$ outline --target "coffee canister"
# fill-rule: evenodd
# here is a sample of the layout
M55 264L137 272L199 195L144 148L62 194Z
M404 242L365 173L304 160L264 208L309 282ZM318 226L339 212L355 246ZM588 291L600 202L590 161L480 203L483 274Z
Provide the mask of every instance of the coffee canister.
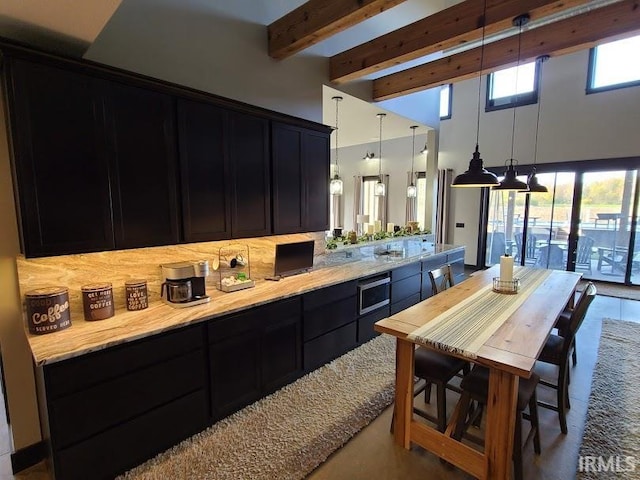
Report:
M126 307L128 311L133 311L145 309L148 307L148 301L147 284L146 280L141 280L129 280L125 282Z
M35 334L46 334L65 329L71 326L69 303L68 289L64 287L44 287L46 288L35 289L25 293L25 299L28 325L30 333Z
M114 308L112 287L112 283L96 283L87 285L81 287L84 311L84 317L86 321L99 320L109 318L114 315Z

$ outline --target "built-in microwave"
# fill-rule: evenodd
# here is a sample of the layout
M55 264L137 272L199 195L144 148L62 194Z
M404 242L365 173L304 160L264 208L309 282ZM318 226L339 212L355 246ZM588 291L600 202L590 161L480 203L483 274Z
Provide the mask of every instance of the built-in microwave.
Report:
M390 280L389 276L385 274L384 276L373 277L368 279L363 280L358 283L359 316L373 311L390 303Z

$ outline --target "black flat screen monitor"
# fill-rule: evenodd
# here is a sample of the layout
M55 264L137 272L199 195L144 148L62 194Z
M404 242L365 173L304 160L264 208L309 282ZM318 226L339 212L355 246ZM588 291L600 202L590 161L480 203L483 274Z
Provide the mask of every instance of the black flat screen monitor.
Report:
M275 263L274 274L278 277L290 276L309 271L313 266L314 240L282 244L276 244Z

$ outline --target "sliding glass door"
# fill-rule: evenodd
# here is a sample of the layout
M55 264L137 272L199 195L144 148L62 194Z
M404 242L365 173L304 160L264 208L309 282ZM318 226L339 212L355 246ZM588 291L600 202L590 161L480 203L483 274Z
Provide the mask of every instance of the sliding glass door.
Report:
M636 227L632 221L636 193L636 170L624 171L587 172L583 174L583 185L580 203L580 222L581 230L577 247L576 271L584 270L584 277L588 279L609 281L620 283L638 282L638 276L640 267L635 239L636 235L631 233Z
M544 268L582 272L584 279L599 280L636 285L640 284L640 234L638 230L638 177L636 169L602 170L601 165L598 171L581 170L538 173L539 184L546 185L550 192L529 194L489 190L486 230L485 266L497 264L501 255L507 253L513 256L516 264Z
M499 262L499 257L506 252L513 256L516 264L563 270L567 268L569 239L573 206L573 194L575 186L575 173L561 172L538 174L539 182L548 187L549 193L526 194L513 192L491 191L489 201L489 218L487 228L487 242L486 265L489 266Z

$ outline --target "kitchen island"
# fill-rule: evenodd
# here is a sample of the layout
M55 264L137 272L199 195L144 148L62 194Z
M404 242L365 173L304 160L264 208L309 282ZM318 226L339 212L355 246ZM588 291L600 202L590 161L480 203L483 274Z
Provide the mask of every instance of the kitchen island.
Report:
M28 335L35 362L42 432L48 448L52 471L57 479L95 478L96 471L108 479L136 465L289 383L373 337L374 323L431 295L427 270L451 262L459 274L464 271L464 247L423 243L401 248L377 244L352 251L334 252L320 258L312 271L275 281L257 280L255 287L231 293L211 291L211 303L178 310L157 300L143 311L117 311L114 317L98 322L75 321L71 328L47 335ZM385 278L389 302L370 311L362 310L360 286Z

